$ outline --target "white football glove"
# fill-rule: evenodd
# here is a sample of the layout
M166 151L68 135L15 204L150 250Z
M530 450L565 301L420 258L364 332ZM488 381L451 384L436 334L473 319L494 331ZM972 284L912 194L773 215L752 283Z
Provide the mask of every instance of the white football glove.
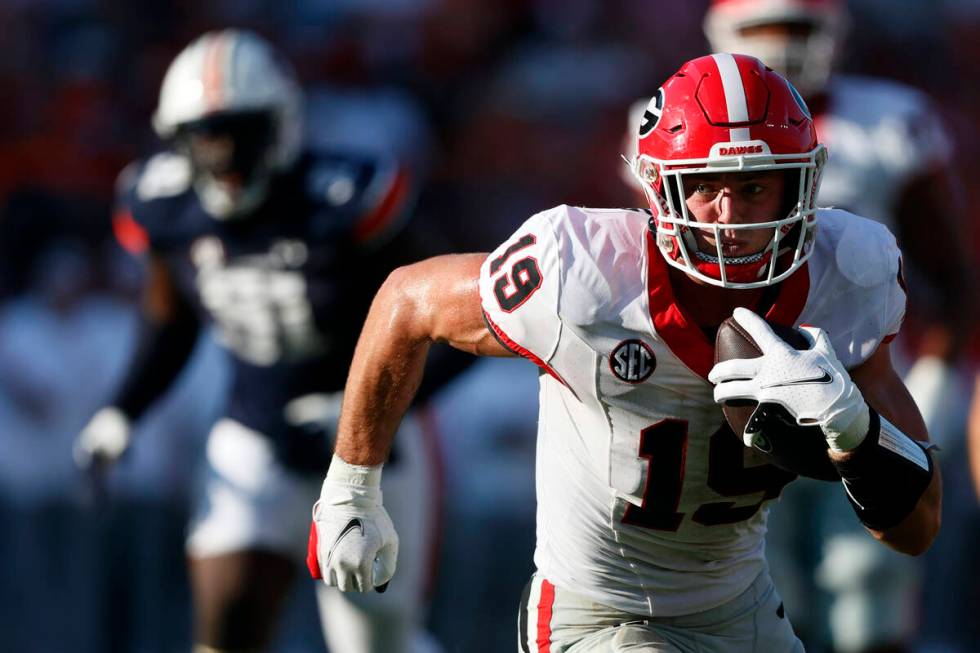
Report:
M311 534L307 561L312 576L344 591L366 592L374 589L383 593L395 571L399 541L392 522L383 505L380 484L382 465L372 466L351 465L335 454L332 460L322 487L320 498L313 507L314 530Z
M812 342L808 350L797 350L777 336L761 317L744 308L736 308L733 317L750 334L764 355L750 359L735 359L717 363L709 374L709 381L715 384L714 399L717 403L738 399L750 399L760 403L776 403L787 409L801 426L819 425L832 449L839 452L853 449L863 441L869 427L869 409L862 395L839 360L826 333L816 327L799 327Z
M117 408L109 406L101 409L94 415L75 440L73 447L73 456L76 463L81 469L90 470L93 466L110 467L125 453L130 444L132 431L130 421L124 412Z

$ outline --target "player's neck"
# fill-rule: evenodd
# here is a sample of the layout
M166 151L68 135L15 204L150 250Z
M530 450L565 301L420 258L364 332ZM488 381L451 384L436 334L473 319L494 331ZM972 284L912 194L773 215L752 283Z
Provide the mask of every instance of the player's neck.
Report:
M683 309L686 315L704 330L713 332L722 321L731 316L735 307L744 307L758 312L766 294L764 288L745 290L723 288L696 281L682 271L672 267L669 271L669 277L676 301Z

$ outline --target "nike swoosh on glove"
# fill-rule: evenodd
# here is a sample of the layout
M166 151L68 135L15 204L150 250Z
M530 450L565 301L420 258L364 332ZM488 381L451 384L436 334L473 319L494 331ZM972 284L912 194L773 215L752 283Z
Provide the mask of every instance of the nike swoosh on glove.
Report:
M382 503L382 493L380 489L381 465L373 466L351 465L335 454L322 487L320 498L313 507L313 520L308 546L307 565L312 577L344 591L366 592L373 589L383 593L395 571L398 549L398 537L390 518Z
M732 316L749 334L762 352L762 356L750 359L734 359L717 363L709 373L709 381L715 384L714 399L718 404L737 399L748 399L760 403L774 403L783 406L801 426L820 425L830 447L836 451L851 450L863 441L869 426L869 409L861 393L839 360L826 333L820 328L801 326L801 330L812 343L809 349L797 350L777 336L761 317L744 308L736 308Z

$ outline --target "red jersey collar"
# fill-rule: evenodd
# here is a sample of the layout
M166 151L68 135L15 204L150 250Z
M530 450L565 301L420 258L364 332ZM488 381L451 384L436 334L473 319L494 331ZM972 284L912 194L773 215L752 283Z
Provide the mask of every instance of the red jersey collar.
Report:
M706 380L714 361L714 344L676 301L669 279L668 265L655 244L652 234L648 231L646 236L648 264L647 285L650 314L657 333L675 356L694 373ZM804 263L800 268L781 283L777 298L765 316L768 321L787 326L795 326L804 307L809 293L809 277L808 264Z

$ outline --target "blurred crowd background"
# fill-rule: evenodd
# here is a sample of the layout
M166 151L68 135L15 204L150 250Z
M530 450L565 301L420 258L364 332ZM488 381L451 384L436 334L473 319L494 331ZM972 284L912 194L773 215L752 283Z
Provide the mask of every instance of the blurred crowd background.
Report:
M635 202L620 173L627 108L638 97L650 94L685 60L708 52L700 24L708 0L300 0L294 2L151 0L0 0L0 434L0 650L52 652L189 651L190 611L182 542L188 494L204 436L220 405L227 372L214 344L204 339L173 395L141 423L135 447L101 490L88 484L71 463L71 441L118 381L134 332L140 266L116 245L110 220L115 176L127 162L159 147L148 124L165 67L180 49L204 30L227 26L249 27L267 38L293 62L307 90L309 133L316 142L393 152L412 166L419 200L414 226L444 250L488 251L535 211L561 203L621 207ZM531 568L534 502L532 477L536 371L520 361L487 361L470 368L431 408L443 439L447 486L442 558L430 622L448 651L513 651L517 600ZM928 92L952 132L965 197L961 236L976 252L980 201L980 0L852 0L852 32L840 66L843 70L894 78ZM927 557L918 614L919 648L924 651L980 651L978 513L958 441L943 456L947 503L943 534ZM278 651L323 651L309 585L302 583L276 646ZM976 370L976 353L962 363L964 376Z

